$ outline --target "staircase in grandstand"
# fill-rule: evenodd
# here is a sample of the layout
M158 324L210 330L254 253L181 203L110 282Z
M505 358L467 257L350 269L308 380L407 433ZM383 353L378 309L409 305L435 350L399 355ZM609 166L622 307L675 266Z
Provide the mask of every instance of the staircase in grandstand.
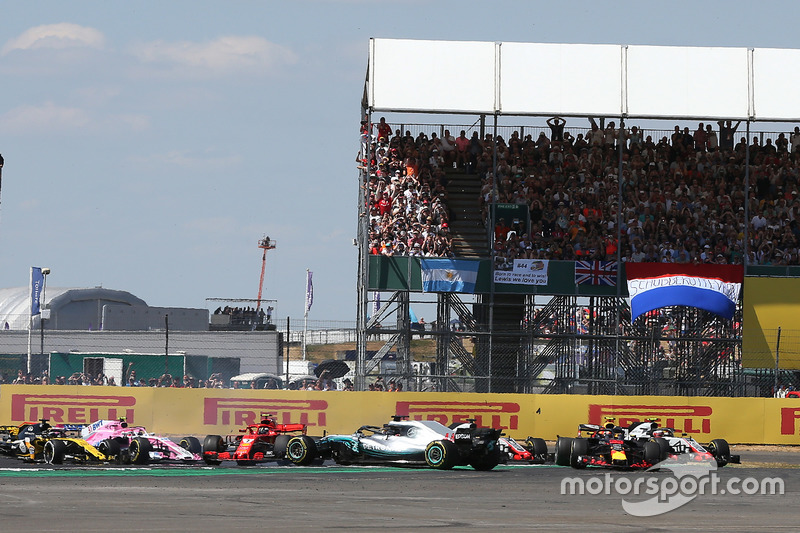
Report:
M487 231L482 222L479 203L481 184L481 179L476 175L453 173L448 175L448 182L447 187L450 216L449 226L452 237L452 251L456 257L479 258L486 258L489 254L487 242Z

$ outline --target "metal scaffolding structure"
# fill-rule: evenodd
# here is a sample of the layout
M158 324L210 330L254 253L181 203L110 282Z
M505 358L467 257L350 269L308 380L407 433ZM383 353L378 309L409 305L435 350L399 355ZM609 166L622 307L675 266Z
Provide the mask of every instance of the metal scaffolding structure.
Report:
M628 303L624 298L512 295L495 295L493 325L488 322L490 303L486 295L476 295L473 302L466 302L456 293L438 293L436 303L436 321L423 330L409 321L409 308L413 292L395 291L376 311L365 326L365 338L385 338L381 348L369 353L359 380L365 384L369 377L380 375L401 380L408 384L408 390L431 390L453 392L499 392L565 394L681 395L688 396L762 396L770 392L772 376L746 372L741 366L741 306L731 322L702 310L680 306L663 308L631 323ZM413 339L432 338L433 348L425 351L411 347ZM388 358L394 362L388 371L382 363ZM618 312L621 318L618 326L615 318Z

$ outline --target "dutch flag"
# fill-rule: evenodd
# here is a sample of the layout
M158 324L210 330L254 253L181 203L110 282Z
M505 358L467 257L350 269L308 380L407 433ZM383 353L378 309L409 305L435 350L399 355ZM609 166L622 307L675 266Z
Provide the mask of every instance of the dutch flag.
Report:
M740 293L743 280L743 267L739 265L722 265L659 263L625 263L628 289L631 301L632 320L645 313L662 307L680 305L703 309L732 320Z

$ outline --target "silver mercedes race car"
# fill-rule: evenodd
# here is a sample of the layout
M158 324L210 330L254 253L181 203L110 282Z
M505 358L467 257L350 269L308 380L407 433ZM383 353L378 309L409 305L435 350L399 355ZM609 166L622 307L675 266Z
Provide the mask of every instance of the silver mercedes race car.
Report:
M477 470L491 470L500 463L502 456L498 443L501 433L499 429L477 427L473 421L461 424L452 429L434 421L407 420L397 415L392 421L382 426L362 426L352 435L329 435L316 439L304 435L293 437L286 445L286 458L298 465L306 465L318 458L331 458L338 464L346 465L351 464L412 466L426 466L439 469L449 469L455 466L470 465Z

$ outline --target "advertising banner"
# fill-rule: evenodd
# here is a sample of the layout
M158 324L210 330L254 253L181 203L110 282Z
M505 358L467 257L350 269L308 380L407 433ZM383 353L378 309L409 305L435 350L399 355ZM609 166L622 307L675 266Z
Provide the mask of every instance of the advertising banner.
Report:
M52 423L88 424L97 420L124 418L131 424L142 425L154 433L177 436L219 434L237 434L240 429L267 414L277 417L279 423L301 423L307 425L309 435L328 433L352 433L362 425L382 425L398 414L416 420L434 420L446 425L473 420L480 426L499 428L514 438L524 439L529 436L553 440L558 436L575 436L579 423L602 423L605 417L613 417L617 425L626 427L635 422L657 417L659 424L685 434L704 444L716 438L724 438L732 444L777 444L800 445L800 398L737 398L555 395L450 393L239 390L18 385L1 385L0 390L0 424L19 424L46 418Z
M742 348L742 365L747 368L775 368L777 355L779 369L800 370L800 304L797 297L800 292L800 278L775 278L747 277L744 287Z

